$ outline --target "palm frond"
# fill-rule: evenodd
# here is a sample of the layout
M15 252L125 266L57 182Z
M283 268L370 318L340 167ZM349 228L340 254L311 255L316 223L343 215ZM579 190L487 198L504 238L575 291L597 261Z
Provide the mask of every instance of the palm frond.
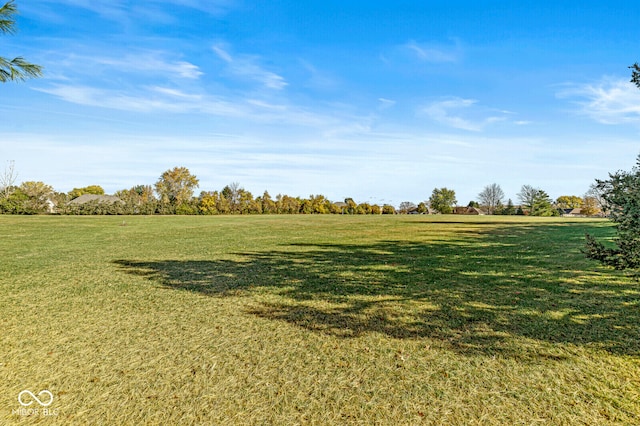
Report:
M14 81L19 80L23 81L29 78L42 76L42 67L38 65L32 64L26 61L22 57L18 57L10 61L4 58L0 57L0 82Z
M17 12L17 8L12 0L10 0L3 5L0 9L0 32L10 34L15 33L15 19L12 18Z

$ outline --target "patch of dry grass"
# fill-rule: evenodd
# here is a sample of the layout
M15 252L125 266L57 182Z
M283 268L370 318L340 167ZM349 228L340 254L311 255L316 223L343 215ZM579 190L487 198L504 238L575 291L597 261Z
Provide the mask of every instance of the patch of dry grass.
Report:
M606 222L596 221L522 218L273 216L269 217L127 217L125 227L118 217L0 217L0 326L0 423L27 424L638 424L640 417L640 284L628 277L585 260L579 251L586 231L604 238L613 232ZM51 391L55 398L47 414L23 415L17 396L24 389Z

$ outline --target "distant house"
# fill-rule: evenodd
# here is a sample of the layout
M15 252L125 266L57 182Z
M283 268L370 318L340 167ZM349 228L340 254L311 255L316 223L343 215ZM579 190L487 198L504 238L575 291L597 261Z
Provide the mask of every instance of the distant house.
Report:
M563 211L562 216L569 217L579 217L584 216L582 213L580 208L565 208L567 209L562 209Z
M68 202L68 205L74 206L80 206L91 202L108 204L112 204L119 203L124 204L124 202L119 198L115 196L109 195L84 194Z
M485 215L486 213L482 210L478 208L469 206L465 207L454 207L453 210L453 214L470 215Z
M338 208L339 208L342 214L346 213L349 207L347 203L343 202L334 202L333 204Z
M591 215L587 215L583 212L581 208L568 208L566 209L562 209L562 216L567 217L606 217L606 215L602 210L598 209L592 214Z

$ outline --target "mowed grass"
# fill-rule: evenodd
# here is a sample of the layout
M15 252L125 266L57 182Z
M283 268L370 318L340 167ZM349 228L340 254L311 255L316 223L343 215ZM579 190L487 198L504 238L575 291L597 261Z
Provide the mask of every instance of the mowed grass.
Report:
M610 239L615 231L607 221L500 217L422 216L96 217L0 217L0 424L156 424L160 425L327 424L528 424L640 424L640 283L625 274L598 266L580 254L585 232ZM48 390L55 396L52 405L31 416L19 411L18 393Z

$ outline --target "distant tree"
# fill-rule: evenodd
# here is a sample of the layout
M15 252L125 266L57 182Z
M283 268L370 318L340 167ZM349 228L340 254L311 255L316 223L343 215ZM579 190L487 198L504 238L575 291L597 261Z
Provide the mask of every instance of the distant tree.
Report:
M589 197L593 198L596 202L597 207L603 212L608 212L608 205L605 199L602 190L598 186L597 182L590 185L589 189L585 195L585 198Z
M14 186L17 179L17 174L15 171L15 162L10 160L8 164L0 175L0 197L7 198L15 188Z
M19 187L22 193L26 195L27 199L25 203L25 210L32 214L48 212L49 203L52 203L51 198L54 193L53 187L42 182L29 181L27 182L23 182Z
M149 185L138 185L128 189L124 189L116 192L114 195L120 199L124 204L122 208L126 214L141 214L148 215L156 213L158 207L157 200L154 195L153 187Z
M265 190L262 197L259 197L262 208L262 213L265 214L269 214L276 213L277 211L276 203L273 201L269 193Z
M376 204L375 204L371 206L371 214L376 215L380 215L382 212L382 210L380 206Z
M200 193L198 207L200 214L207 215L216 215L221 213L217 210L217 205L218 192L209 192L203 191Z
M344 202L347 206L346 209L346 213L350 214L354 214L356 213L357 203L352 199L354 198L347 197L349 198L345 198Z
M617 235L615 239L616 248L606 247L589 234L586 238L586 253L587 257L601 262L606 265L612 266L618 269L640 269L640 156L638 156L635 167L629 172L619 171L610 175L608 180L597 180L597 186L609 207L610 218L616 225Z
M488 214L493 215L497 207L501 204L504 197L504 192L498 184L494 183L484 187L484 189L478 194L478 198L480 205L486 209Z
M295 214L299 213L300 208L302 201L298 198L290 197L292 196L278 194L276 198L276 204L278 213L283 214Z
M224 187L222 191L222 194L229 203L230 211L232 213L240 213L241 208L240 203L241 191L245 191L238 182L232 182L232 183Z
M401 202L398 209L398 213L402 214L406 214L410 212L412 210L416 208L416 206L413 202L407 201L403 201L405 202Z
M7 197L0 198L0 213L7 214L33 214L34 212L28 210L27 205L29 201L29 197L18 187L13 187L11 191Z
M506 206L503 206L498 214L507 215L515 215L516 213L516 209L511 199L509 198Z
M582 198L574 195L570 196L565 195L557 198L556 201L556 206L561 209L573 209L582 207L583 202Z
M388 214L392 215L396 213L395 209L392 205L386 204L382 206L382 214Z
M417 207L417 209L416 211L420 214L424 214L428 213L428 208L425 202L420 202Z
M261 208L261 204L256 202L251 192L241 188L239 192L239 214L258 214L262 212Z
M532 215L541 216L557 216L558 214L557 210L553 208L551 199L547 193L543 190L539 190L536 197L533 210L532 211Z
M358 205L356 209L356 213L359 214L365 214L369 215L373 213L372 207L370 203L365 202Z
M309 199L305 199L301 201L299 213L304 214L313 214L313 207L310 200Z
M260 200L256 199L253 199L250 206L250 214L263 214L262 207Z
M518 195L519 198L529 215L534 216L550 216L558 214L553 208L551 199L545 191L538 188L535 188L529 185L523 185Z
M588 196L584 196L582 205L581 210L581 214L587 216L591 216L596 215L599 211L597 200L593 197Z
M517 194L520 202L523 206L527 208L530 214L534 208L535 200L537 196L539 190L535 188L530 185L523 185L519 193Z
M192 175L188 169L184 167L173 167L175 168L165 171L159 178L155 185L155 189L159 197L162 204L176 208L182 204L189 202L193 196L194 189L198 187L199 181L195 175Z
M199 214L199 200L191 198L187 201L185 201L176 206L175 214L180 215L195 215Z
M29 78L42 76L42 67L28 62L21 57L17 57L11 60L0 57L0 82L23 80ZM7 34L13 34L16 32L15 21L15 16L18 12L13 0L10 0L0 7L0 33Z
M80 196L85 194L104 195L105 193L104 189L98 185L91 185L86 187L80 188L75 188L68 193L70 199L74 199Z
M231 208L229 202L222 193L217 191L207 193L211 200L212 204L212 213L201 212L204 214L227 214L231 213Z
M455 191L444 187L442 188L435 188L429 200L429 204L432 209L442 214L449 214L453 212L453 206L455 206L457 202L455 195Z
M311 204L312 212L315 214L325 214L330 213L330 207L331 203L323 194L319 194L317 195L310 195L309 200Z
M152 202L156 200L154 193L153 187L150 185L137 185L132 187L130 191L138 197L141 203Z

